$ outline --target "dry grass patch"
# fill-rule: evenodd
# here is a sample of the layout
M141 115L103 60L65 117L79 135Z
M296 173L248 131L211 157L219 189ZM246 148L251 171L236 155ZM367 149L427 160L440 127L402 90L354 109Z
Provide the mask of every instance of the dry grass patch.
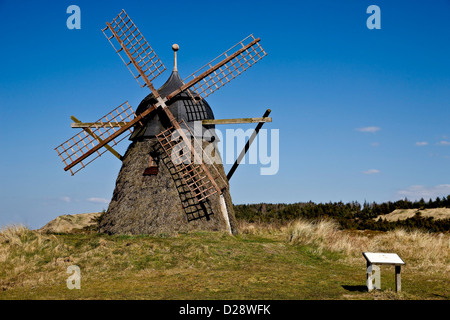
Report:
M424 271L432 273L448 272L450 268L450 235L441 233L428 233L421 231L408 232L402 229L386 232L372 232L340 230L338 224L331 220L322 220L315 222L310 222L302 220L298 220L290 225L287 230L288 241L293 244L306 245L311 245L317 248L318 251L323 250L329 250L343 253L346 258L350 261L360 261L362 252L394 252L400 255L407 263L409 268L419 271Z
M66 264L69 254L68 248L54 235L43 235L36 231L32 231L25 227L20 225L12 225L4 228L0 230L0 291L4 291L10 288L19 286L24 287L32 287L44 283L53 283L57 280L53 273L60 270L62 265ZM40 277L35 277L37 273Z
M238 229L240 234L257 235L268 235L266 234L275 235L282 235L286 233L290 225L289 223L284 223L278 222L270 223L256 222L250 223L246 221L242 220L238 220Z

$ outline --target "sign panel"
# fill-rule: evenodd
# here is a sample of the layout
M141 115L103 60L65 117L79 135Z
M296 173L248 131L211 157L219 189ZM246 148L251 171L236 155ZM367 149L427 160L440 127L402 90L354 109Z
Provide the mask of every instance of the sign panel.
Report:
M381 253L363 252L363 255L369 263L374 264L389 264L402 265L406 263L395 253Z

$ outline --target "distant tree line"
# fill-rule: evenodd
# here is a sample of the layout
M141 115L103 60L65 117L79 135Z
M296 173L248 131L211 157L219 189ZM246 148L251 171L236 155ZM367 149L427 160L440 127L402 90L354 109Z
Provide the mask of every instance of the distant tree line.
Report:
M342 203L344 202L315 203L311 202L287 204L271 204L267 203L234 205L236 218L251 222L287 222L300 218L309 219L332 218L338 222L342 228L347 229L371 230L386 231L401 227L407 230L418 229L434 232L446 232L450 231L450 219L441 219L425 218L420 215L420 210L434 208L450 208L450 195L442 198L438 197L434 200L430 199L426 202L423 198L418 201L413 202L407 199L390 202L381 203L379 204L374 202L370 203L364 202L362 205L358 202ZM380 218L374 219L381 215L388 214L397 209L417 209L416 215L408 219L396 221L386 221Z

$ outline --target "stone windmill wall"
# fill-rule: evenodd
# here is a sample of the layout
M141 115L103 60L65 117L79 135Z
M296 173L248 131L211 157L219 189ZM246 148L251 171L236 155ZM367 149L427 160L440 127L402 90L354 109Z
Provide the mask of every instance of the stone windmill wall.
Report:
M196 230L227 231L226 221L221 212L219 196L217 193L208 198L205 205L200 205L197 199L193 198L189 191L168 157L162 150L156 138L134 141L129 147L124 157L122 166L116 182L114 193L106 214L102 218L99 225L99 231L111 234L168 234ZM224 196L228 211L231 228L233 233L237 233L237 228L231 198L227 187ZM157 175L144 176L143 172L148 166L150 152L154 158L159 158L159 171ZM213 164L226 182L227 180L222 164ZM207 164L208 169L213 172L212 164ZM210 142L203 141L204 146Z

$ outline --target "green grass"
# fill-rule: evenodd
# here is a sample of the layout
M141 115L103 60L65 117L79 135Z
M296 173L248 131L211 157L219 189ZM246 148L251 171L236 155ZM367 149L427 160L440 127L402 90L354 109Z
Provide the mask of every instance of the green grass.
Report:
M112 236L96 234L75 234L41 235L31 231L24 231L19 243L0 241L0 299L284 299L448 299L448 274L413 271L406 266L402 269L402 293L395 293L394 268L382 268L382 290L369 293L364 290L365 280L365 261L362 257L348 260L345 253L322 249L310 244L291 244L282 233L226 235L221 233L201 232L181 234L175 237L129 236ZM66 285L66 270L69 265L78 265L81 270L81 290L69 290Z

